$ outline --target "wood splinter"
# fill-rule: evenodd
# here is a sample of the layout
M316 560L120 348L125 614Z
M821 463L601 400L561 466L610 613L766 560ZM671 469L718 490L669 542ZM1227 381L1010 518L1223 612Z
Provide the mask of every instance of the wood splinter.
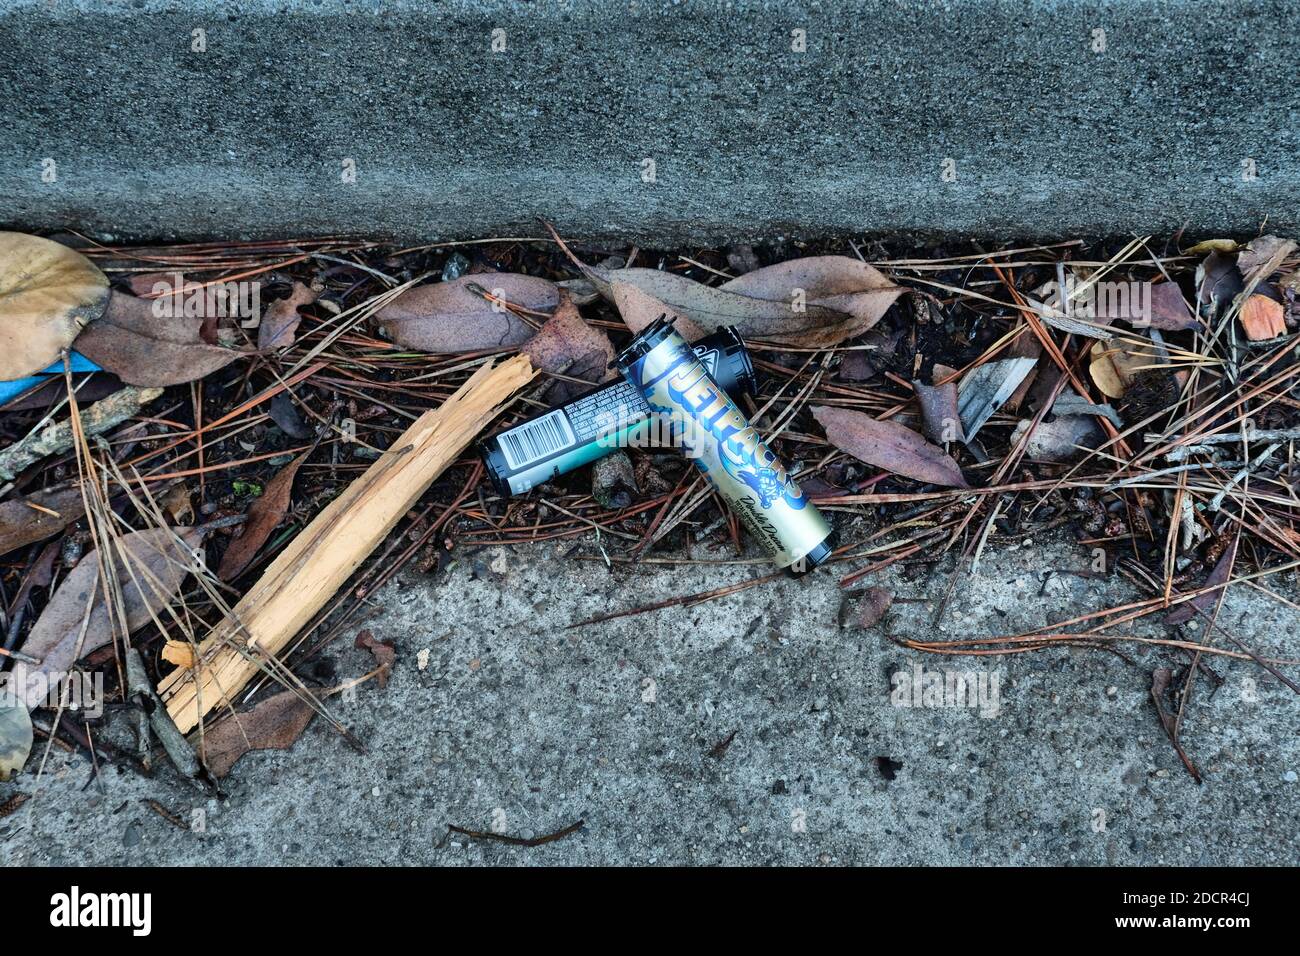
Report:
M417 500L502 409L510 397L536 374L528 358L521 355L496 365L484 365L442 405L421 415L370 467L288 544L227 618L215 626L201 643L194 668L174 670L157 687L175 724L185 734L197 726L205 715L234 697L257 674L267 658L280 652L332 597Z

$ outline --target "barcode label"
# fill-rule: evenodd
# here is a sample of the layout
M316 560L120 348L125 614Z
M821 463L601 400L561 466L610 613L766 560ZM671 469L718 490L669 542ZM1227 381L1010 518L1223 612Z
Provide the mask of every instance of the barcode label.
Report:
M503 433L498 437L510 469L516 469L540 460L555 452L571 446L575 441L574 434L563 411L559 409Z

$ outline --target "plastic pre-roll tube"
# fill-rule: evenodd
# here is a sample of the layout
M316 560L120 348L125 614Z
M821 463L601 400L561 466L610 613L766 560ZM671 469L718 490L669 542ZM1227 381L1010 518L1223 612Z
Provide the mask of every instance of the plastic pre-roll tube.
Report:
M802 493L781 461L767 448L757 431L664 316L637 336L616 361L625 378L641 392L652 412L669 420L678 443L778 565L800 575L826 560L833 550L832 529L814 505Z
M617 448L656 445L651 434L652 415L640 390L625 380L592 390L564 405L519 424L481 442L480 451L489 477L501 495L517 495L611 453ZM734 395L755 393L753 367L740 336L732 329L725 329L699 341L693 352L724 390Z

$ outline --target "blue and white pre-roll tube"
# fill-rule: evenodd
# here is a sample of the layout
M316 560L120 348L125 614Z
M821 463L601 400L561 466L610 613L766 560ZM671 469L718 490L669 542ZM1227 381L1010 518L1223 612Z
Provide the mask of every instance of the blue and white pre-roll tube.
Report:
M674 329L671 322L663 317L640 333L618 357L617 364L626 379L642 392L653 414L666 418L678 443L779 566L800 574L825 561L833 551L831 527L788 474L784 464L769 450L754 427L703 366L688 343Z

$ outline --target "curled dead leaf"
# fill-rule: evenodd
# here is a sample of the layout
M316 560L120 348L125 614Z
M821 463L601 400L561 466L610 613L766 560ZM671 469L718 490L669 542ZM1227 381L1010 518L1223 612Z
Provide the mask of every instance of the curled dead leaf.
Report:
M247 353L206 343L201 335L205 319L155 313L154 305L158 300L143 299L114 292L102 318L85 329L75 341L78 351L127 383L135 386L162 387L194 381L220 369Z
M289 749L309 724L315 712L310 702L294 690L286 690L263 701L251 708L234 713L205 732L201 739L200 757L211 774L217 778L225 777L241 757L252 750Z
M383 333L399 346L434 353L452 353L520 346L533 335L534 328L505 306L503 302L521 308L539 324L559 306L559 291L555 283L542 278L508 273L466 275L455 280L414 287L399 296L375 314L375 321Z
M83 255L61 244L38 237L12 232L0 232L0 380L11 380L31 375L53 364L84 328L102 316L109 298L109 285L106 276Z
M239 575L251 562L272 532L284 519L290 509L292 484L297 471L309 453L305 453L281 469L266 485L261 496L255 499L249 509L247 518L239 534L231 541L224 554L218 569L218 577L224 581L230 581Z
M744 337L811 348L834 346L871 328L905 290L868 265L845 256L809 257L760 269L714 288L673 273L643 268L608 269L581 265L592 284L617 305L630 327L642 326L665 312L690 322L688 340L734 325ZM633 288L657 304L651 305L624 290L619 298L614 291L619 283Z
M1154 364L1153 356L1139 351L1134 347L1117 339L1109 343L1095 342L1090 351L1091 363L1089 368L1092 379L1102 393L1111 398L1122 398L1129 387L1142 371Z
M1183 251L1182 255L1193 256L1205 255L1216 252L1226 254L1234 253L1241 248L1237 241L1230 239L1208 239L1197 243Z
M956 441L965 441L958 406L958 386L956 380L951 380L939 385L926 385L919 381L913 381L913 387L922 411L925 437L939 444Z
M66 672L80 658L112 641L116 627L105 602L97 551L88 552L59 585L20 650L42 662L29 670L32 675L58 676ZM124 535L117 541L127 560L118 557L115 563L130 632L148 624L174 597L195 561L194 554L206 533L196 528L149 529ZM21 691L29 708L45 702L41 681L31 681ZM83 639L82 624L87 618L88 601L91 605Z
M396 651L392 640L379 641L370 630L366 629L359 632L354 644L357 649L368 650L374 658L379 670L377 677L380 688L383 689L386 685L396 659Z
M1284 260L1296 251L1297 242L1271 235L1265 235L1252 240L1238 255L1237 266L1246 284L1265 280L1281 267Z
M614 374L608 367L614 358L614 347L605 331L585 323L567 292L562 292L560 301L554 313L543 326L520 350L531 359L533 367L547 372L560 373L592 383L604 382Z
M268 307L258 326L258 349L282 348L294 344L296 331L302 320L299 309L316 301L317 293L301 282L294 282L289 297L274 302Z
M865 588L859 601L855 618L855 622L858 627L864 629L870 628L877 624L892 605L894 599L892 593L883 588L876 586Z
M867 464L923 482L954 487L969 487L956 461L914 431L894 422L877 420L864 413L844 408L820 406L812 409L814 417L823 427L831 444Z

